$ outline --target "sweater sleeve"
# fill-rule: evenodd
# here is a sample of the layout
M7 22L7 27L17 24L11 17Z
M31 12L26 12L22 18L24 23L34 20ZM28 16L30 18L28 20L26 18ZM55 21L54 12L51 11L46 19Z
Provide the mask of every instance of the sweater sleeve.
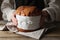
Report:
M60 8L60 4L59 6L60 0L56 1L58 0L53 0L49 2L49 7L44 8L43 10L44 12L44 10L47 11L50 16L51 20L50 19L51 22L56 21L60 21L60 17L59 19L60 15L60 10L59 12Z
M5 21L6 20L11 21L11 17L12 13L16 10L12 8L14 7L13 6L10 2L10 0L3 0L2 4L1 5L1 10L3 14L2 17Z

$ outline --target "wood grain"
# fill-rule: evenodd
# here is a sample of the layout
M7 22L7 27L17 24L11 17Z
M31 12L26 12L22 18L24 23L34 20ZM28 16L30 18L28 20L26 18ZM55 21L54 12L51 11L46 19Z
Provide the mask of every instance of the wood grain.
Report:
M0 40L35 40L35 39L28 37L21 35L17 35L14 33L7 31L0 31Z

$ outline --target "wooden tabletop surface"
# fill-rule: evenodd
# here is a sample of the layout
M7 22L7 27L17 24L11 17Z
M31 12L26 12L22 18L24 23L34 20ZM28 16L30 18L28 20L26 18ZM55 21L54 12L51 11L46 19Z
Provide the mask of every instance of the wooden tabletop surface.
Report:
M0 40L37 40L29 37L28 37L20 35L18 35L14 33L7 31L0 31ZM51 40L51 39L52 36L52 39L57 40L57 38L58 36L58 40L60 40L60 29L58 28L59 29L54 29L54 31L51 31L46 34L42 39L43 40L50 40L48 39L46 38L50 38L50 39ZM54 39L55 37L56 39Z
M0 40L37 40L35 39L21 35L18 35L9 31L0 31ZM58 25L54 28L47 31L46 34L42 37L43 38L39 40L60 40L60 24Z
M35 40L35 39L28 37L20 35L18 35L14 33L7 31L0 31L0 40Z

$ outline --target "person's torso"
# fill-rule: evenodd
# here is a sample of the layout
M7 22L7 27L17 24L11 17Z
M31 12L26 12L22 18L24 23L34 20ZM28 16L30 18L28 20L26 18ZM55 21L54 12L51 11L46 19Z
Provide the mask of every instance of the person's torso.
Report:
M15 0L16 6L17 9L19 6L37 6L38 9L43 9L45 7L44 2L44 0Z

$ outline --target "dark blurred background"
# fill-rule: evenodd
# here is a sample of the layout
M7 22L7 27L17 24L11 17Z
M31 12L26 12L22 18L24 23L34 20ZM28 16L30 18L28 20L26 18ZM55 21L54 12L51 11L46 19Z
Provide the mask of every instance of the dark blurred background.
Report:
M1 4L3 0L0 0L0 20L2 20L2 15L1 8Z

